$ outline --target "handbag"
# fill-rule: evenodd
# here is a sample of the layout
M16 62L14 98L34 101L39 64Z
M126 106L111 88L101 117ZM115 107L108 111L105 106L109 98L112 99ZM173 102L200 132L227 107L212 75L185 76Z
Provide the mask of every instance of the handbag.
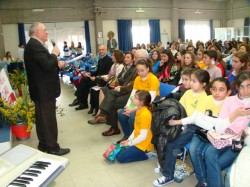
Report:
M118 80L116 76L117 75L111 75L107 81L107 86L110 88L116 88L114 87L118 86Z
M115 143L111 144L107 150L105 151L103 155L105 159L107 159L109 161L114 162L115 159L117 155L123 148L124 147L119 144L113 144Z
M227 128L223 134L220 134L218 133L214 130L209 130L207 134L207 137L208 139L216 149L221 149L230 146L232 146L233 142L238 141L240 141L242 133L236 134L232 129L228 128Z
M206 143L210 142L209 141L207 137L207 132L209 131L202 128L198 128L195 130L195 134L199 137L199 139Z

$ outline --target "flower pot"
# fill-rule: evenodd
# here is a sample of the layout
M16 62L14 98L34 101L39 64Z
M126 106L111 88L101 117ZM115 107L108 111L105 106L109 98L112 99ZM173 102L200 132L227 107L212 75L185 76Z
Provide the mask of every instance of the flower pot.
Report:
M30 138L30 131L27 132L27 129L28 125L26 124L22 124L22 123L20 124L15 124L11 125L11 128L13 136L15 136L17 140L25 140Z
M18 89L19 96L22 97L22 89Z

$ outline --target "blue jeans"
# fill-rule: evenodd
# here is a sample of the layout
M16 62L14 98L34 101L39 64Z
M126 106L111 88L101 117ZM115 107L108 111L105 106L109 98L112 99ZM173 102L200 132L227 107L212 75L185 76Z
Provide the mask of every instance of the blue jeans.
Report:
M223 149L215 149L211 143L207 148L204 155L207 171L207 179L208 187L215 187L213 186L220 187L224 187L221 170L222 171L223 170L232 164L236 158L238 154L233 152L232 153L231 146L223 148Z
M117 160L121 163L127 163L136 161L140 161L147 160L148 158L145 152L139 149L136 146L132 146L122 150L117 156Z
M231 165L227 172L225 176L225 187L230 187L230 175L232 167Z
M176 159L177 155L176 154L176 150L177 150L184 147L185 145L191 141L195 131L196 128L197 130L197 126L193 125L188 125L188 128L183 132L175 139L167 144L165 153L165 157L164 164L162 170L162 174L167 178L174 178L174 174L175 168Z
M206 177L207 178L206 172L206 168L205 161L203 157L205 150L208 146L211 143L207 143L203 141L195 134L192 139L189 150L190 155L195 172L195 177L196 175L197 180L203 183L207 183Z
M132 133L134 129L134 125L135 115L136 112L133 112L129 115L131 116L128 116L124 114L122 113L124 113L124 109L121 109L118 114L118 119L121 125L124 135L125 138L128 138Z

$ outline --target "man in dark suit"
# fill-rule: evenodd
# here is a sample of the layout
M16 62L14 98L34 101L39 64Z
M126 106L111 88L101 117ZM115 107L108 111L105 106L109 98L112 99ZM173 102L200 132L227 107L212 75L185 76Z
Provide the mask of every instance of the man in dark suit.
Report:
M59 50L57 46L54 46L51 55L45 47L45 43L48 39L48 33L44 24L39 22L34 22L31 26L29 30L29 36L31 37L25 48L24 55L25 66L27 71L27 75L30 94L31 99L34 101L35 105L36 126L36 130L39 142L38 147L39 150L50 154L59 155L64 155L70 152L70 149L66 148L64 149L59 147L58 140L58 131L56 115L56 98L59 97L61 91L60 87L60 83L58 74L58 70L64 67L65 63L61 61L58 61L57 57L59 53Z
M79 110L87 109L88 107L88 97L90 88L97 85L101 87L106 85L106 82L100 77L103 75L107 75L109 72L113 64L112 60L107 54L107 48L102 44L103 45L99 45L98 50L101 57L98 62L97 68L96 72L91 72L93 73L88 72L84 74L84 78L82 78L78 87L75 93L76 98L77 97L73 102L74 103L69 104L70 107L80 105L74 109Z

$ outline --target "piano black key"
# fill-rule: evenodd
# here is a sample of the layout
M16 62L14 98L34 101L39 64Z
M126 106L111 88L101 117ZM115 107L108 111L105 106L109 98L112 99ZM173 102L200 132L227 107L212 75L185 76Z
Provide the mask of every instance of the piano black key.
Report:
M42 164L35 164L37 163L33 164L33 166L39 166L44 167L48 167L48 165Z
M29 181L33 181L33 179L28 177L20 177L16 178L19 179Z
M35 170L31 170L29 169L25 171L37 174L41 174L41 171Z
M49 162L39 161L37 161L34 163L41 164L51 165L51 163Z
M11 183L10 184L10 185L14 186L23 187L27 187L25 186L27 185L23 184L13 182Z
M40 166L32 166L29 168L40 169L45 170L47 168Z
M34 177L38 177L38 175L37 174L28 172L24 172L23 175L33 176Z
M14 182L22 183L26 184L30 184L30 182L28 181L15 179Z

